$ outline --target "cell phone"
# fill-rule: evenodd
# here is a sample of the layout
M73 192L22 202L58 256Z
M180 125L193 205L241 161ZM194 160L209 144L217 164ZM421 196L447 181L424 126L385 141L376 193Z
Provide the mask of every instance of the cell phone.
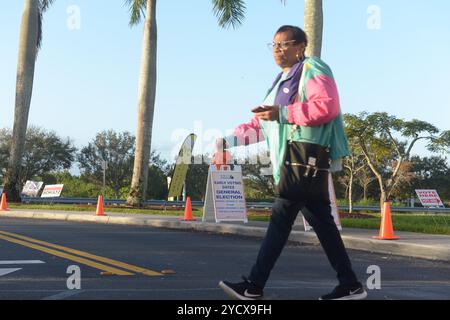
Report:
M257 107L251 110L253 113L257 113L267 111L269 108L265 106L260 105L260 106Z

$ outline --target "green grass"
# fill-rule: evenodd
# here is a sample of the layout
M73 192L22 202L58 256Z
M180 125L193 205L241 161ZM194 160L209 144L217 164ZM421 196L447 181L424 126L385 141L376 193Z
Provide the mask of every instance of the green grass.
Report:
M13 204L9 204L7 208L16 209L41 210L64 211L91 212L96 212L96 206L78 206L74 205L54 204L56 205L49 204L45 205L35 204L34 205L28 204L23 205ZM104 207L104 211L106 212L127 213L142 214L175 216L180 215L180 216L184 215L184 210L160 210L140 208L129 208L117 206L118 207L111 207L107 206L109 207ZM193 210L193 216L201 216L203 212L198 212L197 210Z
M392 214L392 218L394 231L405 231L432 234L450 235L450 215L416 214L401 214ZM9 204L8 207L12 209L50 210L61 211L77 211L96 212L95 206L86 206L64 205L59 204L51 205L25 205ZM373 217L363 219L345 218L341 218L341 223L344 228L358 228L379 230L381 221L380 214L370 213L365 213ZM140 208L136 209L117 206L104 208L106 212L129 213L175 216L184 217L184 210L177 210L167 209L166 211L160 210ZM268 221L269 217L268 214L249 214L249 221ZM202 217L203 213L203 208L194 208L193 213L193 217Z
M392 214L392 220L394 231L404 231L431 234L435 234L450 235L450 216L446 215L438 215L426 214L428 215L420 214ZM345 218L341 219L341 223L344 228L354 228L375 229L379 230L381 221L380 214L370 214L374 218L358 219Z

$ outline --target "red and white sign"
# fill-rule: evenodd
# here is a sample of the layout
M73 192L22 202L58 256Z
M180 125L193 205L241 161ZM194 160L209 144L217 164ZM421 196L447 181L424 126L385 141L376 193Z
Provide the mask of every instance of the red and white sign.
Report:
M444 205L441 200L436 190L419 189L415 191L421 203L424 207L444 207Z
M60 197L62 191L64 186L63 184L59 184L57 185L49 185L45 186L43 192L42 190L41 198L45 198Z
M30 197L37 197L39 192L43 185L43 182L41 182L27 181L22 191L22 195L24 195Z

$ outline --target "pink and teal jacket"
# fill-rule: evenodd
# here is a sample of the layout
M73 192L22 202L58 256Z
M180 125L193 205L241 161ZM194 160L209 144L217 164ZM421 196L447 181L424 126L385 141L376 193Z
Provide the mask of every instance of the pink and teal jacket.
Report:
M287 140L308 142L330 147L330 156L333 161L349 155L348 144L344 131L337 87L331 69L320 59L316 57L309 57L293 66L287 75L280 73L266 96L265 104L269 95L275 95L272 91L276 90L275 98L272 104L280 106L280 113L279 122L271 121L261 121L255 116L250 122L237 126L234 131L234 136L226 138L230 145L245 145L266 140L270 152L273 174L276 183L278 183Z

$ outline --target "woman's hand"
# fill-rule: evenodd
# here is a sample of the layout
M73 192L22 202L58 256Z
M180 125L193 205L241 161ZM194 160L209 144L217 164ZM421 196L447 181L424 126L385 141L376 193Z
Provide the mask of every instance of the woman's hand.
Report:
M280 106L276 105L272 106L262 106L266 109L265 111L257 112L255 114L260 120L271 121L278 121L279 119L279 112Z

